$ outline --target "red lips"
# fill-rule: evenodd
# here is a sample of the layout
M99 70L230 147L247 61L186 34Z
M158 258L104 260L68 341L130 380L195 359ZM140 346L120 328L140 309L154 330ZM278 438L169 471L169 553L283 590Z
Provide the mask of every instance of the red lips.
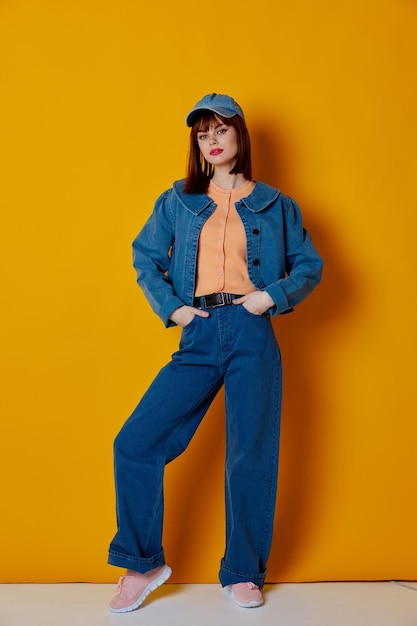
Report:
M210 155L215 156L221 154L223 151L223 149L214 149L210 151Z

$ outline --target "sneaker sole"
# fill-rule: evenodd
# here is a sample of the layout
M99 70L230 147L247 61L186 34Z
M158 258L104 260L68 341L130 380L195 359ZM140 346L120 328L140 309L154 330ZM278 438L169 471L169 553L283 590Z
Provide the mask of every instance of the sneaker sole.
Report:
M138 608L143 603L150 593L154 591L168 580L172 573L170 566L165 566L165 567L161 574L157 578L150 582L148 586L144 590L139 598L132 604L126 607L118 609L111 608L110 605L108 608L110 612L115 613L121 613L133 611Z
M251 601L248 603L243 603L236 599L236 598L232 593L232 597L236 605L237 605L244 608L255 608L263 605L263 600L261 601Z

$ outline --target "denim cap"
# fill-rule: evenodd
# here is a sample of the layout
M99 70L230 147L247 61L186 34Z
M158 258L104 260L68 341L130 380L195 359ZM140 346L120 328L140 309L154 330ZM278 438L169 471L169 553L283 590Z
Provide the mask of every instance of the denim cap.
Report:
M226 118L230 118L238 115L244 120L244 115L241 107L237 104L233 98L227 95L213 93L205 96L197 103L187 116L186 123L188 127L192 126L195 116L198 111L212 111Z

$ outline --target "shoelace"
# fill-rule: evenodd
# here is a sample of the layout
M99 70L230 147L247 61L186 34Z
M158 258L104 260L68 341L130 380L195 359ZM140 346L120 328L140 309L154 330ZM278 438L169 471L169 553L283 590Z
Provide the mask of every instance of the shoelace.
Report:
M134 577L130 576L121 576L119 579L116 589L116 593L120 595L122 594L124 590L129 591L131 584L131 579Z
M252 582L241 582L243 583L238 583L233 586L242 588L245 587L251 590L258 589L260 588L257 585Z

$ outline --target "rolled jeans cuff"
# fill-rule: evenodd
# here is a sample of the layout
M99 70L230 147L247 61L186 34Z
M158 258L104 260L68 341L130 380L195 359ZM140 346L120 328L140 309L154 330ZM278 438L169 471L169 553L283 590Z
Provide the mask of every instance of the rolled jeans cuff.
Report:
M157 554L151 557L147 558L136 557L123 553L111 548L109 551L108 564L115 566L133 570L141 573L145 573L158 567L165 564L164 550L163 549Z
M230 568L226 566L223 558L220 565L219 578L222 587L242 582L252 582L257 585L261 589L263 586L265 581L266 571L262 573L248 573L235 570Z

